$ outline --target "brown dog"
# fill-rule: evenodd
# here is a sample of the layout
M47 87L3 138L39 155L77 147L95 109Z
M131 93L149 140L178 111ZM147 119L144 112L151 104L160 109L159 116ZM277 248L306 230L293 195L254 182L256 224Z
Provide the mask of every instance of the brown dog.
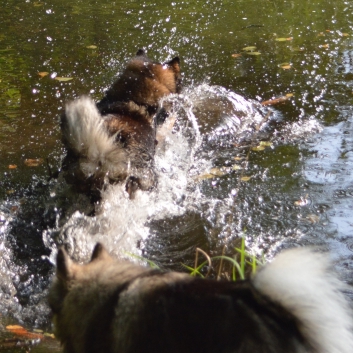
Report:
M156 177L153 167L155 148L156 125L164 120L166 112L158 107L160 99L170 94L179 93L181 89L181 80L179 58L177 57L164 64L153 62L146 56L144 50L139 50L134 58L129 61L124 71L108 91L103 99L97 105L89 97L82 97L66 105L65 112L61 118L62 140L68 151L62 165L65 180L79 191L98 195L105 183L126 182L126 188L131 198L136 189L149 190L156 184Z
M60 249L57 256L57 274L49 294L49 304L54 315L55 334L64 346L64 353L260 353L353 353L352 315L347 303L340 292L342 285L330 271L330 265L325 256L305 249L290 250L279 255L273 262L259 270L252 280L228 282L194 278L189 275L146 268L126 262L114 260L99 243L93 251L91 261L85 265L79 265L71 261L64 250Z

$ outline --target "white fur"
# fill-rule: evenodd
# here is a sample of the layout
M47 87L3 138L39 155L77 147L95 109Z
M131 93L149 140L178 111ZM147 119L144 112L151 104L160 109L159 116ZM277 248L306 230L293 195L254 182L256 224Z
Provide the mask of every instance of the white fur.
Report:
M322 353L353 353L353 330L352 312L341 290L345 288L343 284L332 271L332 265L327 256L307 249L297 249L282 252L273 262L261 269L255 277L253 283L258 290L283 306L299 319L301 332L314 348L315 352Z
M115 174L118 174L127 168L127 159L125 150L115 142L115 136L110 137L103 123L103 119L98 110L93 100L88 97L84 96L67 104L65 108L67 123L65 127L65 135L70 148L81 156L80 163L82 171L88 176L95 174L99 170L104 173L109 173L113 178Z

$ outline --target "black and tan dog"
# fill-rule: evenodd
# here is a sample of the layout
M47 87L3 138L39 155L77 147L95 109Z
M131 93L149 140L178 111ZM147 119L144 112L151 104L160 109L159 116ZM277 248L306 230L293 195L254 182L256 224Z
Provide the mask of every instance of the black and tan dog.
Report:
M353 353L352 314L341 291L342 285L331 271L326 256L304 249L289 250L279 255L273 262L259 270L252 280L229 282L193 278L185 274L150 269L126 262L114 260L98 243L93 252L91 261L85 265L79 265L71 261L64 250L60 249L57 256L57 274L49 294L49 304L54 315L55 334L64 346L64 353L258 353Z
M65 180L79 191L98 195L104 184L125 181L127 190L131 198L136 189L149 190L156 184L156 176L153 168L156 139L156 126L165 116L165 111L159 108L160 99L170 94L179 93L181 89L181 80L179 58L177 57L164 64L154 62L148 58L143 50L139 50L134 58L129 61L125 69L100 102L96 104L88 97L82 97L67 104L61 119L62 140L67 150L67 154L63 162L62 167Z

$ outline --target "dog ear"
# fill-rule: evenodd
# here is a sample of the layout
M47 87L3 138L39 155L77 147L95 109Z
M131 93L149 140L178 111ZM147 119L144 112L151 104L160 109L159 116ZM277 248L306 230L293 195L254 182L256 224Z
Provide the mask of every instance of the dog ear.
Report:
M56 259L57 268L56 266L56 274L58 279L64 282L68 281L72 276L72 265L73 265L71 260L64 249L65 248L59 248Z
M108 252L107 252L105 248L102 244L98 242L95 246L93 251L92 254L91 258L91 262L98 259L110 258L110 256Z
M146 54L145 50L141 49L139 49L136 54L136 56L146 56Z
M179 73L180 71L180 61L179 57L176 57L174 58L170 61L166 63L168 66L172 68L174 72Z

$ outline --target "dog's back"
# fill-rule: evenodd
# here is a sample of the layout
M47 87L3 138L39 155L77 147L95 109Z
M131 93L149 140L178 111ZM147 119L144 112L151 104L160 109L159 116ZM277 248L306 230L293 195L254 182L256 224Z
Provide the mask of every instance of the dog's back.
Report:
M156 184L156 175L153 167L156 139L156 125L165 114L163 109L158 110L159 101L163 96L180 92L180 69L178 56L165 64L154 62L148 58L143 50L139 50L136 56L128 62L126 68L106 93L105 97L96 104L89 97L82 97L67 104L61 119L62 140L68 151L62 165L64 177L69 184L73 184L77 190L95 195L100 191L105 184L126 181L126 189L131 197L136 189L151 190Z
M65 353L109 352L114 353L226 353L230 352L237 353L352 353L353 345L351 315L344 297L340 292L341 284L329 271L326 257L306 250L293 250L282 254L272 263L260 270L252 281L222 282L193 278L185 274L148 269L132 264L114 261L99 243L95 249L90 263L82 266L72 263L63 250L59 250L57 262L57 278L49 294L49 302L54 314L54 321L57 335L63 344Z

